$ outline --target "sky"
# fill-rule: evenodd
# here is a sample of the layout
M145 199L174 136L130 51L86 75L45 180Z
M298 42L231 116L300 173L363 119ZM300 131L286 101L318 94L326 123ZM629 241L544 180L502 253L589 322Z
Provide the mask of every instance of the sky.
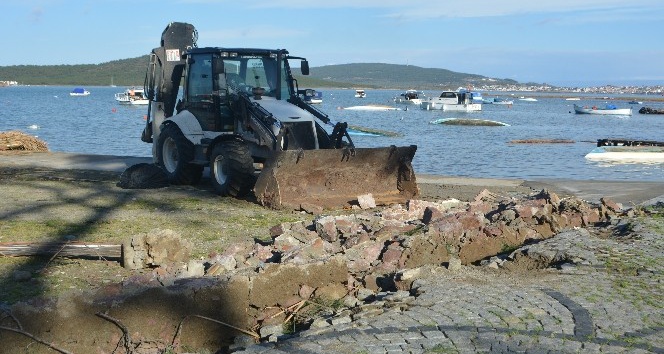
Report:
M634 85L664 85L664 0L484 0L462 1L432 0L320 0L263 0L241 1L207 0L2 0L0 4L2 43L5 55L0 56L0 66L25 65L96 64L146 55L159 44L161 33L169 22L189 22L198 30L198 46L270 48L285 48L293 55L307 57L311 67L336 64L361 63L387 63L446 69L458 72L562 86Z

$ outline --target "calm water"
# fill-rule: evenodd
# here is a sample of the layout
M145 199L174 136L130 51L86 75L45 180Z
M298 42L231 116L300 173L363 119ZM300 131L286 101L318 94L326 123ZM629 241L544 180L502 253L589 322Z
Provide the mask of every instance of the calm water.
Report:
M638 115L638 105L632 117L574 115L572 106L575 102L556 97L537 97L537 102L518 101L518 97L525 93L517 93L512 108L501 105L483 105L483 112L461 113L423 110L410 106L407 111L388 111L378 112L341 110L336 108L370 104L393 104L391 98L401 92L390 90L368 90L366 99L354 98L354 90L323 90L323 103L317 106L335 121L345 121L350 124L402 133L399 137L352 136L357 147L371 147L395 145L417 145L418 149L413 163L417 173L478 177L533 179L560 178L583 180L609 180L664 181L664 164L622 164L612 165L587 161L584 157L594 146L596 140L602 138L626 138L648 140L664 140L664 115ZM151 156L151 145L139 140L144 123L147 106L131 107L119 105L114 99L114 93L124 91L123 87L86 87L92 94L86 97L70 97L69 93L74 87L0 87L0 131L20 130L46 141L51 151L134 156ZM500 121L511 125L506 127L448 126L428 123L439 118L474 118ZM576 142L572 144L508 144L516 139L568 139ZM605 100L582 99L579 103L585 105L603 105ZM660 103L648 102L646 98L639 98L646 106L664 108ZM627 106L625 101L614 101L618 106ZM441 92L425 91L429 95L439 95ZM495 97L488 93L484 93L484 98Z

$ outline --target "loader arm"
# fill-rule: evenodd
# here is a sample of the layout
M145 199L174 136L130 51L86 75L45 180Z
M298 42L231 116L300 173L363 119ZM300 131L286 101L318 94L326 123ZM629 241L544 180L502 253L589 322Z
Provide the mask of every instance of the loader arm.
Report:
M332 122L328 115L307 103L299 96L294 96L289 99L290 102L307 111L323 122L323 123L334 127L330 138L335 149L343 147L354 148L354 144L347 130L347 123L336 123ZM347 144L344 144L343 140L344 136L347 140Z
M237 102L237 108L242 118L243 125L250 128L258 135L258 139L262 142L262 145L266 145L272 150L277 150L278 146L278 134L274 131L281 132L281 124L279 120L275 118L272 114L256 103L251 101L247 93L242 93L235 96L234 102Z

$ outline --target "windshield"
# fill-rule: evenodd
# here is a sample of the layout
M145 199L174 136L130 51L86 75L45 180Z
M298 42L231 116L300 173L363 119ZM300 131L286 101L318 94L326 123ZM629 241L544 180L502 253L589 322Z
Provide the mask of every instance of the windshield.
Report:
M259 87L265 90L264 95L274 97L280 99L289 97L289 88L285 79L286 75L285 68L283 64L278 68L278 61L276 57L253 56L238 56L230 58L223 58L223 72L225 76L226 85L229 93L233 93L246 92L251 93L252 88ZM277 94L281 91L280 95Z

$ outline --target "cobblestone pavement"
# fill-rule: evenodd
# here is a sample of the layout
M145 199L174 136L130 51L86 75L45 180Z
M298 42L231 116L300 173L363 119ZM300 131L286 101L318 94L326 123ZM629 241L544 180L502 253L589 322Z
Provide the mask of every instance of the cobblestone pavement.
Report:
M576 260L578 264L568 260L556 267L542 270L494 269L487 267L461 267L455 270L441 268L430 269L412 284L419 295L413 296L404 291L385 294L372 304L368 304L360 311L338 315L294 336L279 338L276 342L252 345L239 352L250 353L442 353L511 353L515 352L536 353L664 353L664 299L663 278L664 221L645 221L649 226L638 226L638 235L613 235L580 237L572 241L553 238L537 247L546 247L560 255L572 250L593 253L594 257Z

